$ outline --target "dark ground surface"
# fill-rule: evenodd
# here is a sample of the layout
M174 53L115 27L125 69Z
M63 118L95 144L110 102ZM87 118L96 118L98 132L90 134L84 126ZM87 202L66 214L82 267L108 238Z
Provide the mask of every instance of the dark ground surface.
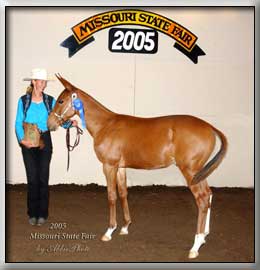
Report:
M41 227L28 225L26 211L26 185L18 185L14 186L8 185L6 191L6 262L254 262L254 190L237 188L213 188L213 198L210 233L207 238L206 244L201 247L199 257L193 260L186 258L193 243L197 220L197 209L191 192L185 187L167 187L163 186L135 187L129 188L129 205L132 218L132 224L129 229L129 235L125 236L118 235L123 222L121 207L118 199L118 229L114 232L112 241L103 243L100 239L107 228L108 222L108 209L106 188L95 185L82 186L70 185L59 185L50 187L50 212L48 223ZM38 236L47 237L57 235L68 238L78 237L78 239L31 239L35 232ZM55 223L65 223L66 228L53 228Z

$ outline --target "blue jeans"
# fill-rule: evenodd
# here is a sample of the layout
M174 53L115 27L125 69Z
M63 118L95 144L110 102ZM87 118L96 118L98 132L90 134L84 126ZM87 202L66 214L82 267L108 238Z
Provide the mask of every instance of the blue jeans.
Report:
M29 149L23 146L22 147L22 152L27 178L27 212L29 217L40 217L47 218L49 213L48 214L49 202L49 172L50 164L52 153L52 145L49 131L45 134L43 134L43 139L46 146L42 149L37 148L39 147L34 147Z

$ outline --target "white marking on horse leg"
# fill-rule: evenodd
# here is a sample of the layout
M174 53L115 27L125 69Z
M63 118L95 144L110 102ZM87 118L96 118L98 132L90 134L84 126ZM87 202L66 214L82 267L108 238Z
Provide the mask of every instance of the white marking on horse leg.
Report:
M120 233L120 235L127 235L128 233L128 228L130 224L131 223L127 224L127 225L122 227Z
M103 241L110 241L112 238L112 233L116 230L117 226L110 228L108 228L106 232L101 239Z
M206 237L209 233L210 231L210 219L211 205L212 199L212 195L211 193L209 200L209 207L207 211L206 221L204 234L205 234Z
M196 234L195 237L193 246L190 251L189 254L189 258L191 259L196 258L199 254L199 252L198 251L202 244L203 245L205 242L205 234L203 233L201 234Z

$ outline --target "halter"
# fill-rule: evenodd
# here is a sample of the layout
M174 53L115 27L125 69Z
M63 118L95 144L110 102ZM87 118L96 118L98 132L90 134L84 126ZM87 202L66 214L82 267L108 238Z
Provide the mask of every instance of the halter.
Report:
M71 97L71 101L67 106L63 112L64 113L59 114L58 115L55 111L54 114L59 120L64 122L64 119L63 118L67 111L72 107L75 113L75 108L73 106L73 97L75 97L74 100L77 96L76 93L73 93Z

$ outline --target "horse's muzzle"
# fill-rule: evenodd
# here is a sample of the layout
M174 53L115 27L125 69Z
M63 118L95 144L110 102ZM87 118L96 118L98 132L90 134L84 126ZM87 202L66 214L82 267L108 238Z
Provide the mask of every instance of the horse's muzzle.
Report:
M56 117L55 116L53 112L51 112L48 118L47 123L48 128L50 131L54 131L58 129L57 128L59 127L59 124Z

